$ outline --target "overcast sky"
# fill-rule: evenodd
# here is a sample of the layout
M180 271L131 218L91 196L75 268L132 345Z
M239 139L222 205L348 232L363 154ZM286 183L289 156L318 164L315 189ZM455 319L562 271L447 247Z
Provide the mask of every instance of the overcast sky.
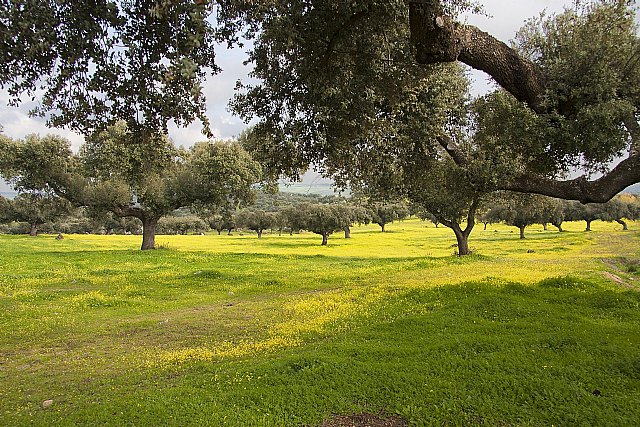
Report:
M227 103L233 95L235 83L238 79L246 80L249 69L241 64L246 56L241 50L229 51L221 50L218 54L218 62L224 71L220 74L209 78L205 85L205 93L207 100L208 114L215 137L226 139L237 135L247 126L241 120L228 112ZM561 12L565 6L571 7L572 1L554 0L484 0L482 2L489 17L481 16L468 16L468 22L479 27L506 42L512 39L526 19L536 16L545 9L548 13ZM8 98L3 91L0 95L0 123L4 128L5 135L18 139L30 133L37 133L41 134L52 133L63 135L71 141L74 150L80 146L83 140L81 136L63 129L48 129L42 119L29 117L27 113L31 105L27 102L19 108L6 106ZM204 139L198 124L185 128L170 127L170 135L177 145L190 146L196 142ZM482 92L491 87L483 73L473 73L476 93ZM6 191L6 187L0 181L0 191Z

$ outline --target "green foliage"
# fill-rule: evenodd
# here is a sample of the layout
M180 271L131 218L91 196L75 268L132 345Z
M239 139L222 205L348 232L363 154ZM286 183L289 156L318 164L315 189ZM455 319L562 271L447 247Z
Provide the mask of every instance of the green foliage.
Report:
M206 132L210 133L205 115L205 98L202 92L202 84L207 73L220 71L215 62L215 36L211 21L207 19L212 7L205 2L144 0L136 2L122 1L96 2L8 2L0 10L0 20L3 29L0 47L0 85L8 91L12 104L17 105L28 96L41 92L43 97L32 113L47 116L49 124L59 127L68 127L86 135L101 130L123 119L133 133L140 136L166 133L168 121L172 120L179 125L187 125L197 118L203 123Z
M541 143L548 145L545 151L558 168L564 169L568 165L579 165L591 169L598 169L628 148L629 134L625 126L637 121L637 116L640 105L640 94L636 82L640 80L640 64L637 60L640 50L637 24L634 20L635 10L631 1L596 1L578 3L576 8L555 16L533 19L518 33L517 40L519 49L540 67L546 79L545 108L558 113L540 117L546 128L546 138L539 138L538 148L542 149ZM525 145L537 146L533 141L527 140Z

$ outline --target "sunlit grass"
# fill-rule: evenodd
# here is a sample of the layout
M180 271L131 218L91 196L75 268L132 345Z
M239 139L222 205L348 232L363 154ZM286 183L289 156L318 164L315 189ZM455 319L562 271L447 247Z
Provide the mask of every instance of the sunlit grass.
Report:
M453 257L455 239L450 229L412 220L391 224L384 235L377 226L354 227L351 240L335 233L324 248L312 233L256 238L255 234L156 237L165 250L139 252L140 236L65 236L64 241L49 237L0 236L0 425L104 424L169 425L311 425L331 413L367 410L397 413L419 425L439 424L472 425L608 424L637 425L640 420L640 321L637 262L640 256L638 224L630 224L630 231L622 232L618 224L594 223L592 232L583 232L584 223L565 224L565 233L530 226L525 240L520 240L516 229L501 225L477 226L471 237L472 257ZM591 392L600 389L606 398L596 399ZM51 398L53 405L43 408L42 403Z

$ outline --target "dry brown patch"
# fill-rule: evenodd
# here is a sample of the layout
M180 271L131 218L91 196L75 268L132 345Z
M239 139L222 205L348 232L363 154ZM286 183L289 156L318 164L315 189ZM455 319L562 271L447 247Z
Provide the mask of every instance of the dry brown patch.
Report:
M408 425L407 421L397 417L385 415L378 415L366 413L361 414L347 415L334 415L319 426L320 427L407 427Z

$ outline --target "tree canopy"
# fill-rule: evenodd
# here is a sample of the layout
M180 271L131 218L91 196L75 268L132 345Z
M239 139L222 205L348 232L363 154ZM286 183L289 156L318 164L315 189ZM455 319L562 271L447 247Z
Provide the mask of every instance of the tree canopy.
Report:
M502 189L543 194L582 201L605 201L629 185L640 181L639 133L640 101L636 82L640 80L640 47L632 2L620 0L578 2L575 8L558 15L531 20L520 32L515 45L511 47L475 27L458 22L456 12L469 6L468 2L424 1L381 1L343 2L320 0L315 1L271 2L268 8L251 9L244 17L260 26L250 56L258 83L250 86L233 103L234 110L247 118L259 117L256 128L269 152L279 152L281 171L288 172L313 162L321 164L340 181L342 171L353 168L354 156L383 155L405 146L405 141L428 135L429 146L437 143L461 167L468 171L471 182ZM435 103L419 129L422 135L390 128L382 118L398 116L397 106L406 102L409 94L422 84L437 92L438 82L427 77L443 72L444 63L459 61L490 74L503 89L485 99L477 119L475 144L487 146L493 154L507 147L519 156L489 155L491 161L509 160L495 169L510 173L488 181L484 175L474 176L474 158L458 142L443 119L442 103ZM384 150L371 150L384 133L405 136L389 140ZM566 179L575 166L586 174L578 179ZM601 179L587 180L594 172L605 172ZM623 156L618 166L610 167L608 162ZM378 166L375 156L370 163Z

